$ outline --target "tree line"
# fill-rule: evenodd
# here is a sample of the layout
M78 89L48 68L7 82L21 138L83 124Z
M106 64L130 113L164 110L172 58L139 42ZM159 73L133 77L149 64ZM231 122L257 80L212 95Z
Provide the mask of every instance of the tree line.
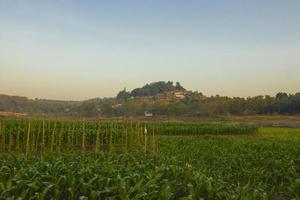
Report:
M105 114L111 114L120 116L125 115L142 115L145 111L153 113L155 115L178 115L199 116L222 115L251 115L286 114L300 114L300 93L290 94L280 92L274 96L268 96L270 95L244 98L238 97L227 97L216 95L217 96L206 97L200 93L194 92L184 98L185 99L170 98L172 99L164 100L156 99L149 102L143 102L137 98L133 99L128 99L121 105L111 109L108 113L102 113Z
M21 97L4 95L0 95L0 111L9 112L15 112L26 113L30 115L64 115L86 117L96 117L100 116L104 117L117 116L143 116L145 112L160 116L164 115L173 116L202 116L225 115L263 115L286 114L293 115L300 114L300 93L290 94L280 92L273 96L268 95L244 98L238 97L214 96L208 97L198 92L188 92L185 98L176 98L172 92L177 91L187 91L178 83L175 85L171 82L164 83L159 81L158 83L148 84L141 88L128 92L125 90L121 91L116 97L110 98L98 98L85 101L59 101L36 99L29 99L25 97ZM160 94L164 94L162 98Z

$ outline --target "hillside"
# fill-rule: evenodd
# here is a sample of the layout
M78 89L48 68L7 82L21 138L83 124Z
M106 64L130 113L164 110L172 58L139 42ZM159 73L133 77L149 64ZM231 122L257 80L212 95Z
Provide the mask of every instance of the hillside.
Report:
M142 116L146 113L151 113L151 115L164 116L205 116L228 115L262 115L285 114L300 114L300 93L290 94L280 92L275 96L258 96L245 98L220 96L219 95L208 97L196 91L188 91L178 83L174 84L170 81L166 82L161 81L147 84L142 87L133 89L132 91L121 90L116 97L106 98L96 98L83 101L66 101L38 99L29 99L26 97L0 95L0 112L8 112L32 115L64 115L85 117L110 116Z
M30 99L26 97L14 96L12 96L0 94L0 111L3 112L14 112L18 113L37 114L50 114L48 115L55 114L59 115L70 114L76 114L76 108L82 103L79 101L68 101L58 100L36 99Z
M169 81L168 82L160 81L158 82L154 82L146 85L140 88L136 88L131 91L132 92L127 92L126 89L125 89L121 91L117 94L117 99L127 99L131 97L152 97L156 95L161 94L173 92L177 92L182 91L182 92L186 91L186 89L182 87L180 83L178 81L174 86L173 82Z

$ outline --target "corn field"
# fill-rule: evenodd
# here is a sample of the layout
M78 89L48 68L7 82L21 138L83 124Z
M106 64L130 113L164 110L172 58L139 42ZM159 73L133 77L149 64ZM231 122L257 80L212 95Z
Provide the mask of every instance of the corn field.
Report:
M123 200L136 199L183 199L187 200L198 199L300 199L300 159L299 130L293 130L282 134L282 130L272 129L264 130L262 135L261 129L251 126L232 124L210 123L158 122L116 121L66 121L38 119L2 119L0 125L0 199L119 199Z
M99 122L75 121L59 121L37 120L4 120L0 122L0 136L1 152L15 152L29 154L40 154L44 152L70 152L75 151L100 153L98 152L103 151L122 153L126 153L129 151L155 152L157 145L157 137L154 132L154 127L144 125L136 123Z
M161 135L178 135L185 136L183 135L189 136L210 135L243 135L254 134L258 132L258 128L254 126L239 124L235 124L213 123L193 123L171 122L165 122L163 123L158 123L153 126L155 126L155 130Z
M38 120L18 120L12 119L10 120L4 120L0 121L0 136L1 152L16 152L30 154L40 154L48 151L55 152L86 151L90 152L92 151L96 152L104 151L124 153L131 151L140 150L146 152L155 152L158 147L158 135L186 135L190 136L205 135L219 135L250 134L257 133L257 128L253 126L229 124L213 123L208 124L198 123L160 122L162 123L130 122L110 122L106 121L102 122L88 121L60 121Z

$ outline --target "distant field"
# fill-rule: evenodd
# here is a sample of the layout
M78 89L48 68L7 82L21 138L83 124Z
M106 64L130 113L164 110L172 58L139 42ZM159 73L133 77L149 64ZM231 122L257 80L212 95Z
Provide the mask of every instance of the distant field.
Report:
M4 112L0 111L0 117L24 117L28 115L24 113L10 112Z
M260 128L259 131L263 138L272 139L278 139L295 140L300 140L300 128Z
M119 117L110 117L90 118L86 118L87 121L128 121L151 122L178 122L201 123L219 122L226 123L242 123L250 125L254 125L260 127L287 127L300 128L300 115L248 115L242 116L226 115L221 116L192 117L184 116L161 116L147 117L141 116ZM41 115L42 116L36 115L29 115L25 113L4 112L0 112L0 118L14 118L16 117L22 119L40 119L61 120L82 120L82 118L78 116L61 116L51 115L47 116Z
M262 116L258 115L256 116L246 116L240 117L236 116L232 116L228 119L231 121L239 122L240 123L244 123L261 127L285 127L296 128L300 128L300 116L298 115L291 116L287 115L277 115L271 116L273 115L268 115Z

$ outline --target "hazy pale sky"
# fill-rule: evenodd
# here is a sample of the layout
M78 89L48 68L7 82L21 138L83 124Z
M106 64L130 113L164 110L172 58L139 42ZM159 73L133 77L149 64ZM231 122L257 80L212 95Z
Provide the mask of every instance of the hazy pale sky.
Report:
M188 89L201 91L206 95L251 96L266 94L274 95L276 92L283 91L290 93L300 92L300 0L294 0L175 0L121 0L111 1L89 0L25 0L0 0L0 94L20 95L32 98L69 99L80 100L95 97L115 96L117 92L125 87L130 90L150 82L162 80L178 81Z

